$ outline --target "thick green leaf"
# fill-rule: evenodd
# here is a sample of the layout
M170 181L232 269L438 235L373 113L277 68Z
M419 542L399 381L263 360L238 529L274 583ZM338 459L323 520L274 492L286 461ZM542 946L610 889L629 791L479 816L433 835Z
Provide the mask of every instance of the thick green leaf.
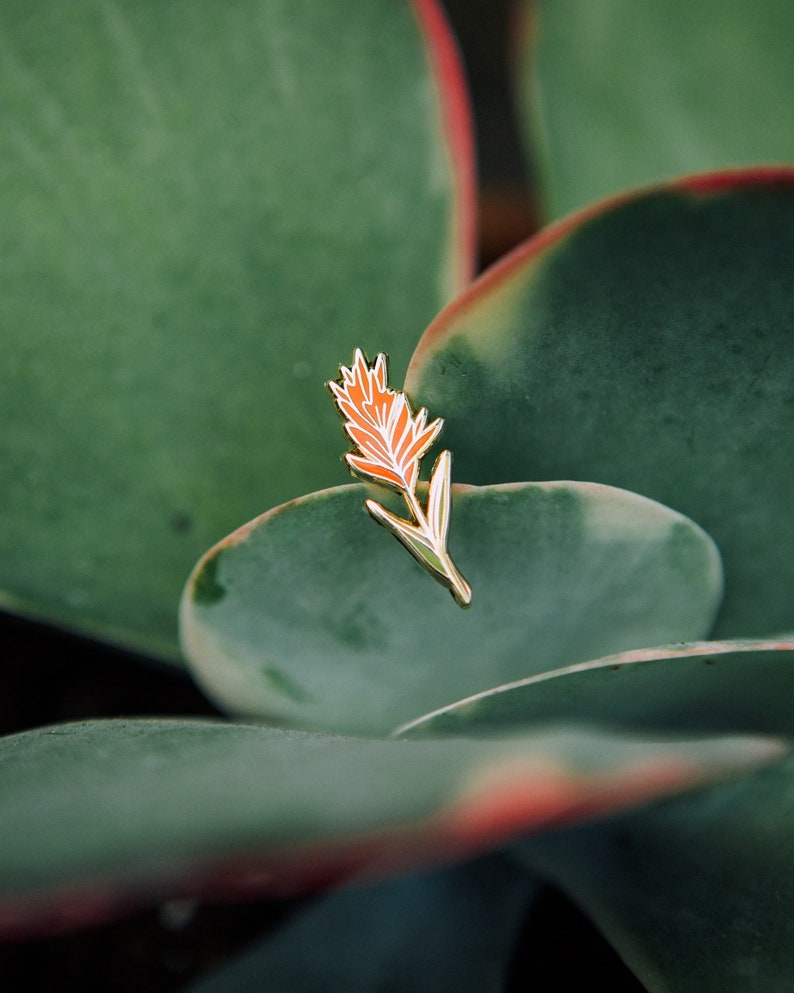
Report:
M794 847L794 760L789 757L783 763L733 782L581 830L566 832L523 845L523 859L561 884L586 909L652 993L789 993L794 987Z
M772 173L713 175L600 206L547 231L484 276L433 323L415 353L406 385L412 396L446 419L445 445L454 452L457 480L474 483L524 479L589 479L640 492L685 513L709 532L721 550L726 576L726 595L717 630L719 637L764 637L794 628L794 461L789 456L794 428L794 169Z
M313 494L269 512L230 536L205 555L192 575L182 605L182 645L196 678L221 707L295 727L379 735L429 710L490 686L614 651L703 636L710 628L722 589L719 556L708 536L684 517L637 495L593 484L551 483L455 489L449 549L473 588L473 607L463 613L395 540L374 524L362 507L368 489L358 484Z
M411 723L399 732L468 734L552 721L597 721L625 728L679 730L690 732L755 732L794 734L794 639L754 642L707 642L631 651L551 671L475 695Z
M512 944L536 887L528 874L515 872L515 866L502 857L494 856L474 863L378 885L350 887L331 894L230 965L191 986L186 993L261 993L263 988L285 993L375 993L496 993L504 989Z
M381 874L441 857L463 857L524 833L578 820L686 788L779 756L781 747L769 739L728 738L666 743L592 732L556 730L500 740L395 741L348 738L210 721L116 720L52 726L0 740L0 790L4 810L0 825L0 932L19 933L34 927L73 926L158 896L210 893L287 893L337 881L356 872Z
M547 207L553 217L628 187L685 173L732 166L794 161L794 137L789 111L794 99L794 61L791 56L791 40L794 35L794 8L789 0L767 0L761 9L751 0L667 0L663 3L638 3L634 0L533 0L533 30L524 32L523 77L520 87L525 109L530 153L539 152L545 179Z
M181 588L197 556L237 524L280 502L346 477L339 460L339 432L322 385L357 346L388 350L399 376L426 322L465 280L471 257L470 163L465 104L452 48L434 1L282 0L95 2L91 0L5 0L0 11L0 244L0 601L5 607L169 657L177 654L175 615Z

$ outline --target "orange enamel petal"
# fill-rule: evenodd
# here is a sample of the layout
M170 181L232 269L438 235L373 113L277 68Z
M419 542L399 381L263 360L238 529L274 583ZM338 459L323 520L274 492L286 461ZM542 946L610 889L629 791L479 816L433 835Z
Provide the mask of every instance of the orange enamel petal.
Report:
M434 421L420 434L415 437L412 444L405 454L404 458L408 460L413 460L418 458L431 446L439 432L442 425L442 421Z
M405 490L414 491L419 475L419 459L433 443L440 430L442 422L438 420L426 425L427 411L423 408L414 416L406 394L387 388L387 359L381 352L371 367L361 350L357 348L351 368L340 366L341 378L330 386L338 408L345 419L345 431L356 448L346 456L347 464L355 474Z
M391 452L383 438L369 429L349 423L346 426L346 432L354 443L363 454L378 461L391 462Z
M345 458L350 468L357 474L378 482L401 489L405 486L405 479L397 474L391 469L377 462L373 462L365 458L358 456L353 453L347 453Z

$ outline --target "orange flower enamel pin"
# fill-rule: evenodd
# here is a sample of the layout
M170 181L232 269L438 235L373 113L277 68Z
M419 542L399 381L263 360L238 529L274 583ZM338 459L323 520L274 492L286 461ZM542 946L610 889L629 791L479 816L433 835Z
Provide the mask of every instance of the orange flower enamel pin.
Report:
M370 498L364 502L369 514L396 537L431 575L450 590L457 603L464 608L471 605L471 588L454 564L446 548L451 510L451 452L445 450L436 461L428 484L426 506L422 505L417 494L420 460L436 440L443 426L443 420L439 418L427 423L428 412L424 407L414 414L406 394L388 387L387 356L382 353L370 364L361 349L356 349L352 367L341 366L338 379L327 384L345 421L344 430L356 448L344 455L348 466L354 475L395 490L402 495L411 514L411 519L401 518Z

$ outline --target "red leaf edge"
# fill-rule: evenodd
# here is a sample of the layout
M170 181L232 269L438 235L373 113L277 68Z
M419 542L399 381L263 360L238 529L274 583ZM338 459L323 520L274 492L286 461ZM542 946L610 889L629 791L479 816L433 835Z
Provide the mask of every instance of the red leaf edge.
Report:
M642 804L719 778L720 770L679 757L663 755L594 774L579 774L546 760L514 760L478 772L441 809L426 818L386 828L264 852L240 851L231 855L198 857L189 867L149 876L144 872L134 879L112 873L6 899L0 903L0 941L27 939L62 933L123 917L164 899L212 900L218 902L293 897L352 881L368 881L466 858L533 833L548 831ZM760 739L756 760L764 764L786 750L772 739ZM750 769L756 762L747 756L742 767Z
M785 187L794 192L794 167L779 165L758 165L692 174L627 190L595 202L545 227L536 235L522 243L489 268L441 312L428 327L419 342L410 361L404 388L410 393L416 386L415 380L428 355L439 345L450 326L472 303L493 292L497 292L518 270L535 260L557 245L579 227L617 208L652 194L666 191L688 193L694 196L706 197L754 187Z
M437 0L410 0L426 43L431 71L436 80L440 97L442 124L452 165L455 187L455 200L452 241L456 253L454 275L459 290L468 285L474 277L477 261L477 177L473 118L468 89L458 44L445 13Z

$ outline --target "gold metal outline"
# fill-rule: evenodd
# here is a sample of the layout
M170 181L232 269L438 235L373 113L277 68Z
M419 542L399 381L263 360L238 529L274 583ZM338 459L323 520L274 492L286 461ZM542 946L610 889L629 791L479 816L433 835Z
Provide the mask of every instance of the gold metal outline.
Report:
M381 352L371 363L361 349L357 347L351 367L340 365L337 379L326 384L345 423L344 430L354 447L344 457L352 475L389 488L401 494L411 514L411 519L399 517L371 498L364 503L371 517L395 536L430 575L450 590L455 601L464 609L472 604L471 586L456 567L447 549L451 510L451 475L452 453L445 449L435 462L427 488L427 500L423 506L417 492L421 459L439 436L444 420L438 417L428 424L426 407L414 413L407 395L388 386L388 357Z

